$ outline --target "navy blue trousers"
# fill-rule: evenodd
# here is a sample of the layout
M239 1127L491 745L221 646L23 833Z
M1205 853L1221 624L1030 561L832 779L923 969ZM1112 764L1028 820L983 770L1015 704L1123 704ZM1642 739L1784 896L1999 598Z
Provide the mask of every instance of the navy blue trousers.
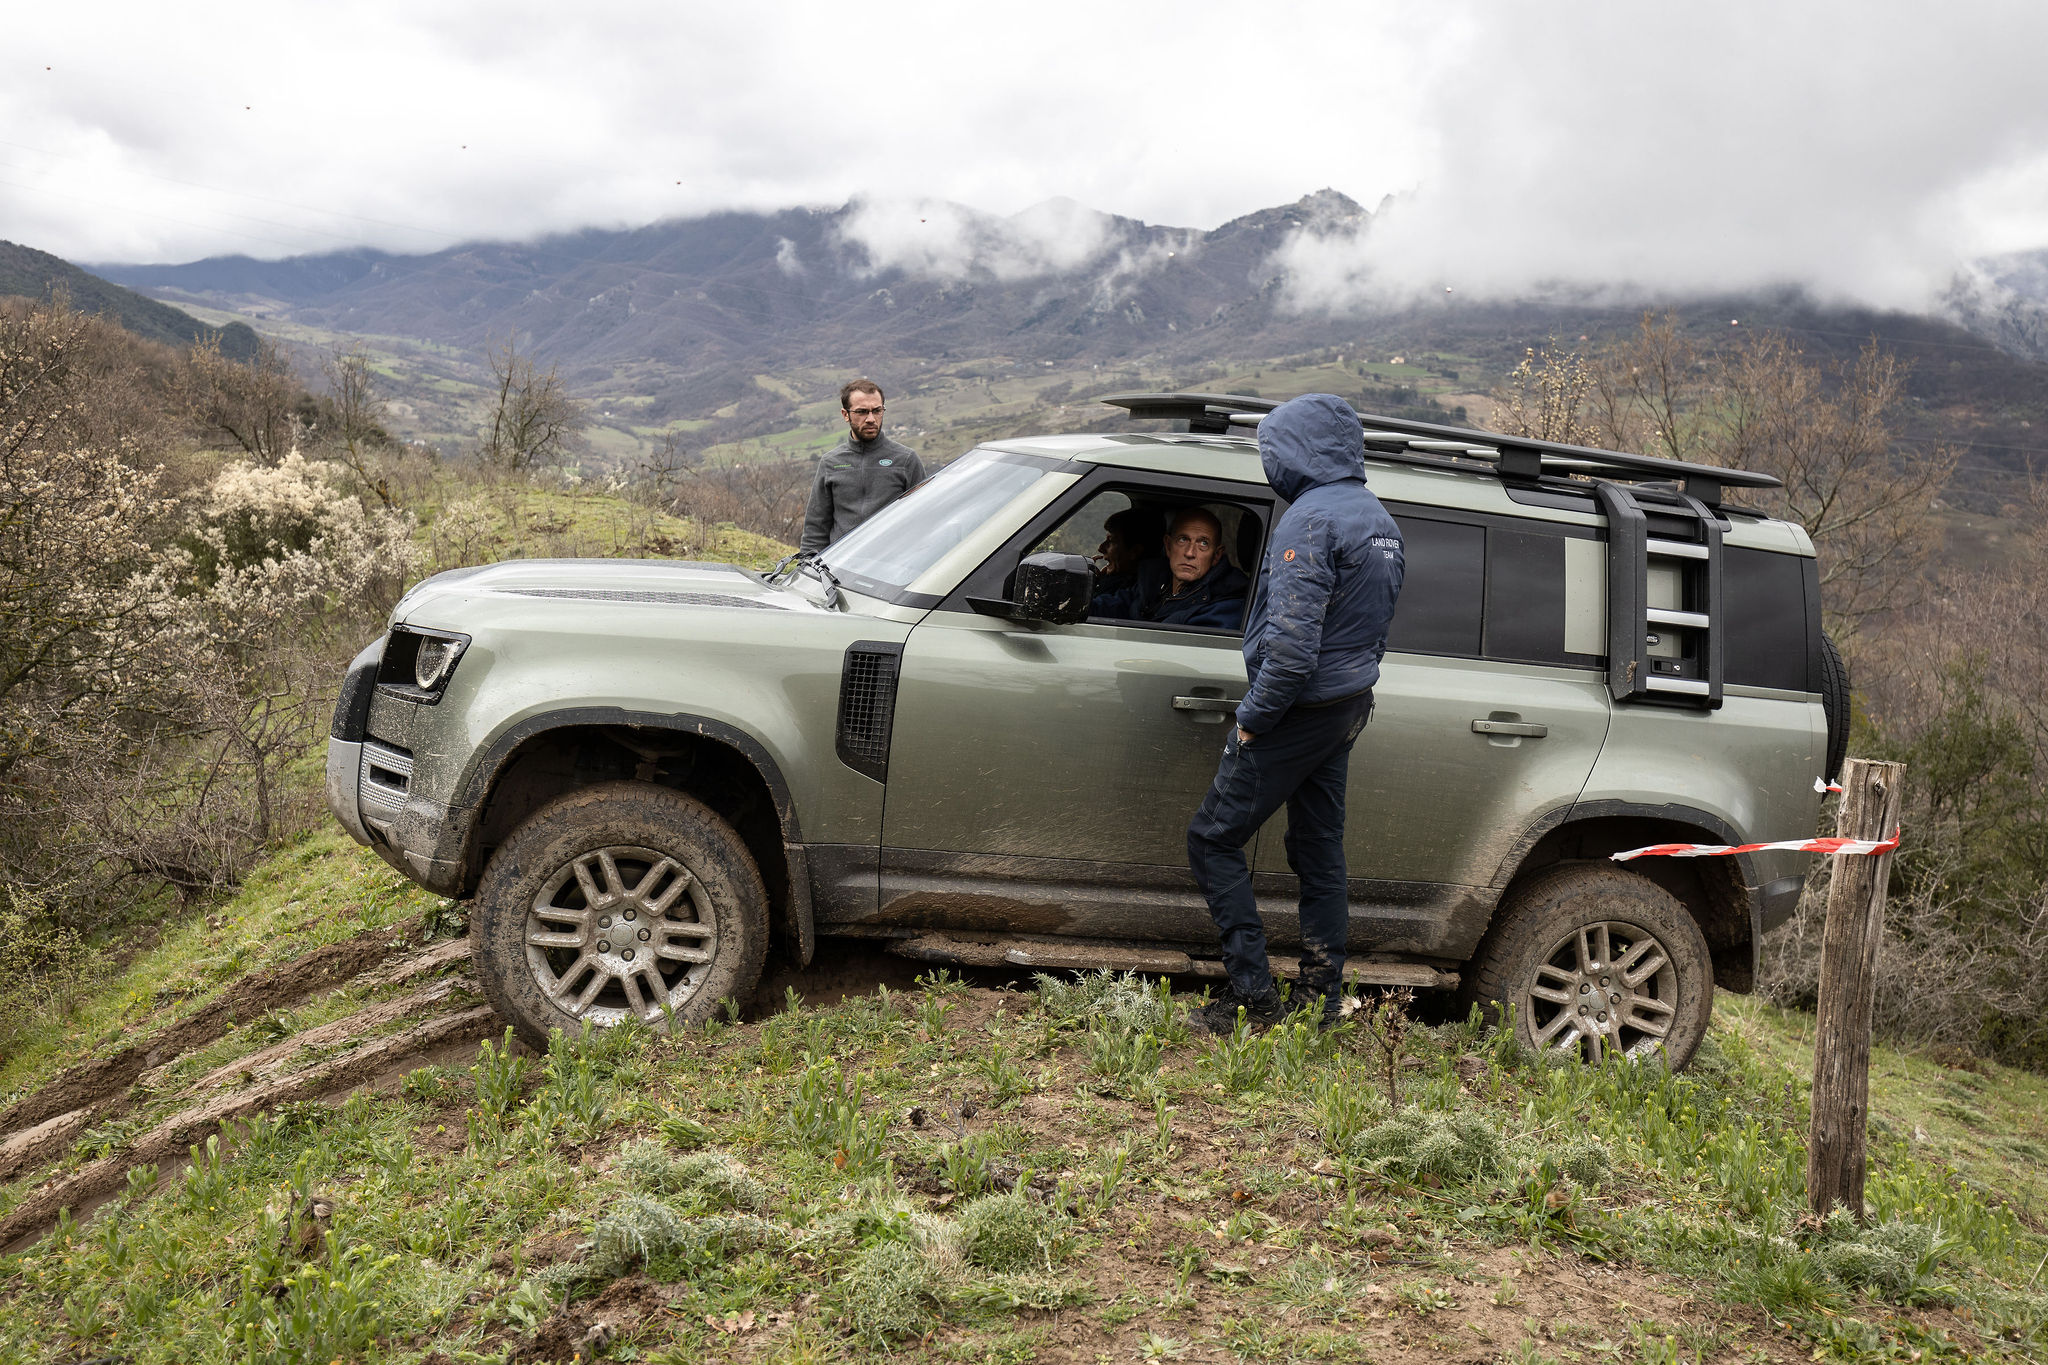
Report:
M1322 706L1292 706L1272 729L1241 745L1235 724L1230 725L1215 780L1189 826L1187 841L1191 869L1221 936L1224 963L1231 983L1244 995L1257 996L1272 988L1265 930L1256 905L1244 846L1284 803L1288 810L1285 857L1299 880L1302 979L1320 992L1334 989L1344 969L1348 931L1347 871L1344 848L1345 800L1350 750L1372 714L1372 695L1370 691Z

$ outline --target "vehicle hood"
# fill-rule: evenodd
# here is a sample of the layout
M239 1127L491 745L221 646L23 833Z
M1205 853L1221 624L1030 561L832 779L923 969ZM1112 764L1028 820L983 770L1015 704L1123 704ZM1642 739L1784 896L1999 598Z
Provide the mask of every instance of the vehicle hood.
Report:
M1309 394L1286 401L1263 417L1259 425L1257 439L1263 468L1270 484L1288 501L1295 501L1311 488L1347 480L1365 480L1363 430L1357 412L1341 398L1326 394Z
M486 566L451 570L431 577L412 587L393 612L393 623L403 624L424 605L454 597L493 597L614 602L670 603L685 606L762 608L799 611L821 610L803 594L771 585L729 564L668 560L562 559L509 561Z

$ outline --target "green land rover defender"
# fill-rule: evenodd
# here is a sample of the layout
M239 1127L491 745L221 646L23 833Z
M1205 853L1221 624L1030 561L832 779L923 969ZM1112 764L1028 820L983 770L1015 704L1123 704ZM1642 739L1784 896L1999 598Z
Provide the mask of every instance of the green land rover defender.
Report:
M1224 395L1130 393L1103 401L1186 430L992 441L965 454L835 545L764 575L724 564L642 560L517 561L440 573L413 588L347 672L331 732L327 797L348 832L426 888L469 900L476 965L487 996L524 1037L636 1017L655 1027L701 1020L754 987L772 945L801 965L853 936L927 962L1221 975L1217 937L1186 865L1185 835L1246 682L1240 631L1090 616L1085 555L1118 511L1207 508L1235 565L1254 575L1283 502L1265 481L1252 432L1273 401ZM1809 860L1799 852L1613 863L1610 854L1660 842L1731 844L1808 837L1847 737L1846 677L1822 626L1813 548L1801 528L1737 504L1769 476L1365 415L1368 478L1406 538L1406 577L1368 727L1353 750L1347 830L1353 981L1446 990L1509 1005L1527 1042L1596 1059L1612 1049L1688 1061L1706 1030L1714 986L1749 989L1761 937L1794 909ZM1250 852L1279 973L1296 927L1282 812Z

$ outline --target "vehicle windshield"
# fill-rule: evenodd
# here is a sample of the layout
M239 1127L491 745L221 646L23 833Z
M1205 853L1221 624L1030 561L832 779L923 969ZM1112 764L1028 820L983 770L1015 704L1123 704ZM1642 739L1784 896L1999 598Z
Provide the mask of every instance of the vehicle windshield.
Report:
M1048 472L1044 462L1008 457L998 452L975 450L950 463L937 474L892 503L821 554L820 559L848 587L868 595L893 598L962 541L979 529L992 515Z

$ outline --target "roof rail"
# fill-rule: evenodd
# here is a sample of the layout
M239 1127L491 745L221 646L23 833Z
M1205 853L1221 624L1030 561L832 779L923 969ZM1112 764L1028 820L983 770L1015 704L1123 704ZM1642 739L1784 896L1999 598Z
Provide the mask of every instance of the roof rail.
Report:
M1685 493L1710 507L1720 506L1724 488L1771 488L1783 486L1777 477L1764 473L1600 449L1373 414L1359 414L1368 446L1382 451L1389 446L1450 462L1481 461L1502 478L1533 481L1546 474L1597 476L1629 481L1670 480L1678 482ZM1233 427L1253 428L1282 401L1248 396L1198 393L1122 393L1103 396L1097 401L1126 409L1131 418L1185 420L1190 433L1227 434Z

